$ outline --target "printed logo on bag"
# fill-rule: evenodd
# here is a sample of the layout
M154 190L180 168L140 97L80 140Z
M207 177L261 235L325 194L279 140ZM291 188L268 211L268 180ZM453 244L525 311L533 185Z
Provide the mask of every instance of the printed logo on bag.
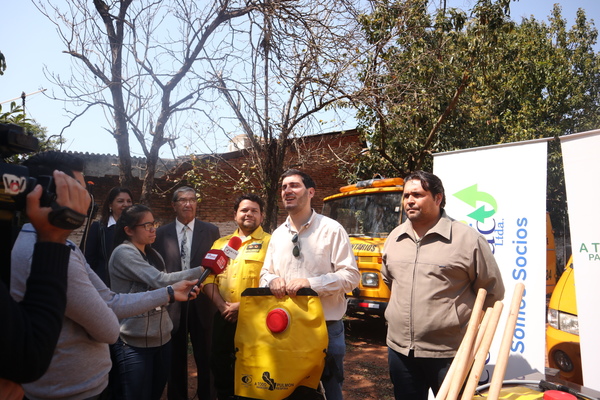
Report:
M253 380L251 375L243 375L241 378L242 383L246 384L244 385L249 385L251 384Z

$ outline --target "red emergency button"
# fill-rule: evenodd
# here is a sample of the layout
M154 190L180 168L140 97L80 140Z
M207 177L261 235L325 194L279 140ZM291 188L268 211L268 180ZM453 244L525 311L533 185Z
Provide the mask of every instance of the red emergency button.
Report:
M281 308L277 308L272 310L268 313L266 318L267 326L270 331L274 333L280 333L286 330L289 324L289 320L290 318L288 312Z

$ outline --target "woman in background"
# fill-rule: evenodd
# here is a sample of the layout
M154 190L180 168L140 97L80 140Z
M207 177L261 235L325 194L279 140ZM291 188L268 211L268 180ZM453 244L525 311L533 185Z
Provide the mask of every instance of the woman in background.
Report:
M141 399L160 399L167 381L171 361L170 340L173 325L165 306L120 321L120 338L116 345L116 357L122 394L124 399L136 400ZM187 270L170 273L164 273L165 265L162 256L150 246L155 241L157 225L150 209L146 206L137 204L124 210L117 224L115 234L115 247L109 262L109 269L112 288L116 293L134 293L164 287L182 280L191 280L199 278L202 268L198 267Z
M102 207L100 221L96 221L91 225L86 243L85 252L86 260L90 266L109 288L110 286L110 281L107 267L113 248L115 225L124 209L132 205L133 203L131 191L127 188L121 187L113 187L110 191Z

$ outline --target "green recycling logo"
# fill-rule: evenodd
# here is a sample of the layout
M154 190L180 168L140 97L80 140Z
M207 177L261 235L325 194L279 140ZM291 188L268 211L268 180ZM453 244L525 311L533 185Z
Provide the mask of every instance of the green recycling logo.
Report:
M478 203L485 203L492 208L486 210L485 204L481 206L467 216L483 223L487 217L488 218L495 214L497 210L497 203L494 197L490 194L486 192L478 191L477 184L468 187L455 193L453 196L470 206L476 208Z

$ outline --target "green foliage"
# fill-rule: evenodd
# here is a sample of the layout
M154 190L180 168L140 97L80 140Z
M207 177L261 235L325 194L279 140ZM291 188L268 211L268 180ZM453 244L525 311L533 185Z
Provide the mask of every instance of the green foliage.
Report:
M34 127L30 119L26 118L21 107L16 105L14 101L10 103L10 109L5 112L2 111L2 107L0 104L0 123L10 123L22 126L25 130L29 130Z
M433 153L500 143L551 137L598 128L600 124L600 60L593 48L597 39L597 31L593 23L587 20L583 10L578 11L575 23L569 30L559 7L555 5L548 23L526 18L519 23L509 20L509 1L478 1L470 12L454 9L430 13L425 0L380 1L372 14L362 16L361 21L366 36L372 46L360 78L365 86L365 95L358 115L359 125L369 146L369 151L362 155L357 165L354 179L366 179L377 173L400 176L414 169L431 169ZM561 231L566 206L559 144L551 143L548 170L548 205L555 227Z
M51 138L47 138L47 129L36 122L26 117L24 110L13 101L10 104L10 109L4 113L2 109L2 105L0 105L0 123L9 124L14 124L23 127L25 132L37 138L39 142L39 151L56 150L65 140L61 137L55 139ZM6 62L5 57L0 51L0 75L3 75L3 72L6 68ZM16 155L5 161L17 163L28 157L25 155Z
M586 19L583 11L579 10L575 24L570 30L566 30L566 21L561 17L560 8L556 4L548 24L531 19L525 19L512 31L502 38L503 45L496 67L480 78L481 84L477 91L473 91L471 99L484 105L478 111L478 115L488 120L487 130L496 132L492 137L498 142L510 142L545 137L553 137L597 128L599 121L599 87L600 80L599 58L593 49L597 36L597 30Z
M600 58L593 48L597 39L597 29L586 18L583 10L579 10L574 24L569 30L561 14L560 7L555 4L548 23L526 18L510 34L503 38L503 50L496 69L482 79L481 89L471 97L484 105L478 114L490 122L484 126L488 132L495 132L496 142L511 142L546 137L557 137L562 135L596 129L600 126ZM559 234L564 232L567 212L561 152L558 140L549 145L547 206L555 227Z
M359 171L368 176L381 171L388 175L402 175L411 170L431 167L431 152L484 144L485 138L465 130L461 120L466 121L462 107L464 94L478 81L473 78L496 63L499 37L514 28L506 14L506 2L479 1L469 15L460 9L449 9L430 14L427 0L409 0L405 1L380 2L372 14L361 18L366 37L373 48L366 61L360 78L366 87L358 115L359 126L371 148L361 161Z
M15 102L11 102L9 111L3 112L0 104L0 123L19 125L24 128L25 133L32 135L38 139L39 143L38 151L40 152L52 150L58 150L64 141L63 137L48 137L47 132L47 128L43 127L35 121L26 117L21 107L17 106ZM28 155L16 155L5 161L17 163L22 161L28 157Z

